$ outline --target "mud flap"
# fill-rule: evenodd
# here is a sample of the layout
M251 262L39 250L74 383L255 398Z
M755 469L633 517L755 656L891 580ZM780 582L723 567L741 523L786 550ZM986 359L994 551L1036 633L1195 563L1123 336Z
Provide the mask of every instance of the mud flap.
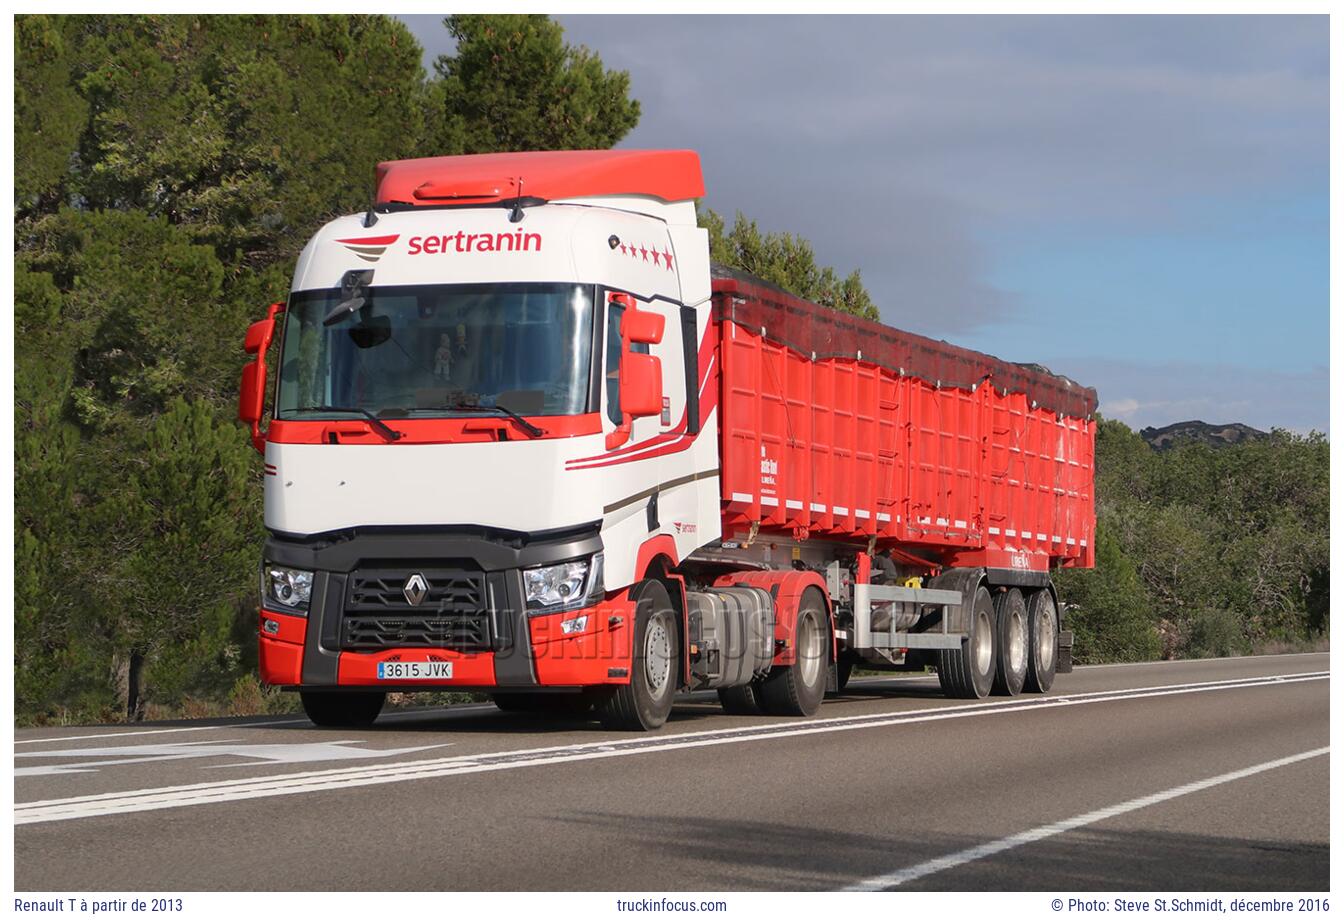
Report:
M1074 642L1074 635L1072 631L1061 630L1058 639L1056 669L1056 674L1069 673L1073 670L1072 655L1072 649Z

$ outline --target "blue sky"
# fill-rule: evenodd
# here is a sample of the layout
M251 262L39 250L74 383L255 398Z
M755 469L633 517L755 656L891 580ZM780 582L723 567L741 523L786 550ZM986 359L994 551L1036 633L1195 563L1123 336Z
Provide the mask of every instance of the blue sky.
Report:
M701 152L709 206L729 216L740 210L768 229L795 232L811 240L820 258L843 272L858 268L888 323L1016 360L1039 362L1098 389L1104 413L1138 427L1191 419L1328 431L1328 28L1325 16L846 17L561 16L569 40L596 50L607 66L627 70L643 116L623 147L690 147ZM408 16L429 60L452 47L437 16Z

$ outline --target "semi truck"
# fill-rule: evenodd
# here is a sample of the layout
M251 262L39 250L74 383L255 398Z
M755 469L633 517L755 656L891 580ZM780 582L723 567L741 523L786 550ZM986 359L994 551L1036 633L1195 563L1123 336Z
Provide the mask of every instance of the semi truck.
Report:
M369 209L330 221L302 249L288 297L247 330L238 412L265 464L258 667L265 683L296 691L317 726L363 726L375 721L389 692L465 690L489 695L503 710L595 716L609 729L648 731L664 725L678 692L714 690L727 712L806 716L844 688L853 669L936 671L943 692L958 699L1046 692L1072 659L1052 570L1093 565L1095 392L1038 366L1005 361L814 304L753 276L712 263L695 202L705 193L698 155L687 150L519 152L382 162ZM266 408L268 360L278 364L272 404Z

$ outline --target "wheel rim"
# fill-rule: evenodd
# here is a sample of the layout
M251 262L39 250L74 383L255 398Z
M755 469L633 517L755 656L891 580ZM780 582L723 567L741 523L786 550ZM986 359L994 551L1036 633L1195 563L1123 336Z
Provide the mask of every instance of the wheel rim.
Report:
M1027 648L1027 630L1025 619L1020 613L1014 612L1010 619L1007 646L1007 662L1011 673L1016 674L1025 672Z
M669 682L671 667L671 639L661 617L650 622L646 630L644 654L646 678L650 689L655 695L660 695Z
M992 665L993 642L992 633L992 625L988 614L980 610L976 615L977 627L974 639L973 652L977 673L983 674L988 673Z
M1048 672L1053 666L1056 644L1054 611L1048 608L1042 610L1037 617L1035 651L1038 663L1038 669L1043 672Z
M822 644L822 633L814 613L809 611L801 618L797 640L797 652L799 657L800 673L804 684L809 687L813 685L820 670L823 653Z

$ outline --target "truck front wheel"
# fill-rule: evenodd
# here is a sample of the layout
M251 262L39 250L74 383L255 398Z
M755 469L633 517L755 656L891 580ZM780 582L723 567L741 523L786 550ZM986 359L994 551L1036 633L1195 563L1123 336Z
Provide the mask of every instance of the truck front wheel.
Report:
M794 633L795 660L791 665L775 667L761 683L757 694L763 711L772 715L810 716L817 711L825 694L830 655L829 648L830 631L824 601L816 588L807 588L800 599Z
M661 728L670 713L678 680L680 655L679 635L667 589L657 581L647 580L635 586L636 611L632 649L632 666L629 683L615 688L598 704L598 715L604 727L610 730L645 731Z
M374 722L383 707L386 694L380 691L345 692L341 691L300 691L300 698L305 713L314 724L320 727L356 728L369 726Z

